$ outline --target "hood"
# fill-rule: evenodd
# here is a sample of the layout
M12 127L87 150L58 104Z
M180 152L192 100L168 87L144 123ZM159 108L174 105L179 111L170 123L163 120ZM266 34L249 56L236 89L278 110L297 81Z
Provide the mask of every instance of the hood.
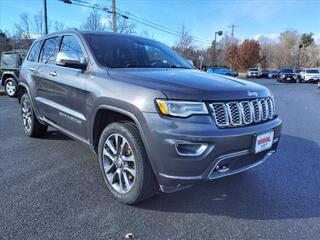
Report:
M215 101L249 99L260 97L265 97L270 96L269 90L261 85L235 78L223 76L211 73L202 72L198 70L188 69L145 69L108 69L108 74L112 79L120 81L126 81L133 84L162 91L169 99L194 100L210 100Z

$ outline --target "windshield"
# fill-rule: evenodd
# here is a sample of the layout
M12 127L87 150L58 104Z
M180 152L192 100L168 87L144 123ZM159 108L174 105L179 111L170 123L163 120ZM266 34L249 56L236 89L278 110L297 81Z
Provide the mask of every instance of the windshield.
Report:
M249 68L249 71L258 71L258 69L256 68Z
M162 68L183 68L192 69L193 67L185 60L165 45L154 41L145 39L125 36L114 36L103 34L88 34L86 36L93 50L93 52L99 63L104 66L112 68Z
M311 70L306 70L306 73L319 73L319 71L315 69L309 69Z
M281 72L284 73L294 73L293 70L294 69L282 69Z

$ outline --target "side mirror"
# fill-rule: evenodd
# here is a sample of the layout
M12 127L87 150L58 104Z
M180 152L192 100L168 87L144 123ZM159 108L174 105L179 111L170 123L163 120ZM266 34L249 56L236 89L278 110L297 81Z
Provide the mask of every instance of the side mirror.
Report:
M87 63L85 59L83 57L83 60L81 61L79 56L80 55L69 52L60 52L57 54L56 63L57 65L72 68L79 69L84 71L85 70L86 70L88 64Z

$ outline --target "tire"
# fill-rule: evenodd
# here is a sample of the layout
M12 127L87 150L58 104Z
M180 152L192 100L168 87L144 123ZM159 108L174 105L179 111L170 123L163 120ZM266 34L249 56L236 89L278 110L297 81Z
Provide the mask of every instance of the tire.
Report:
M150 164L142 141L139 133L135 125L129 122L116 122L108 125L103 131L100 137L98 151L99 161L105 183L112 194L116 199L126 204L134 204L151 197L155 194L159 187ZM118 142L118 148L116 143L116 142Z
M21 114L23 126L25 133L30 137L40 137L46 134L48 126L40 123L37 118L32 107L32 105L29 97L27 93L26 93L21 97L20 106Z
M6 94L10 97L16 97L17 93L17 85L16 81L12 78L7 78L5 82L4 87Z

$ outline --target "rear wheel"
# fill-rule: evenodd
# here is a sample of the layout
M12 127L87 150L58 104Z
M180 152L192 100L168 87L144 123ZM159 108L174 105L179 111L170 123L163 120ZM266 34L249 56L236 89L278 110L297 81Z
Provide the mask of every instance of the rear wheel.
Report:
M157 189L158 185L150 165L145 149L138 131L134 125L130 123L117 122L109 125L105 128L100 137L98 153L100 165L106 185L116 199L127 204L133 204L148 198L154 195Z
M27 93L25 93L21 98L20 105L21 103L21 115L23 123L24 130L28 136L33 137L39 137L44 135L47 131L47 126L40 123L35 115L30 99Z
M17 93L17 86L16 82L13 78L9 78L5 81L5 85L4 86L6 94L10 97L15 97Z

